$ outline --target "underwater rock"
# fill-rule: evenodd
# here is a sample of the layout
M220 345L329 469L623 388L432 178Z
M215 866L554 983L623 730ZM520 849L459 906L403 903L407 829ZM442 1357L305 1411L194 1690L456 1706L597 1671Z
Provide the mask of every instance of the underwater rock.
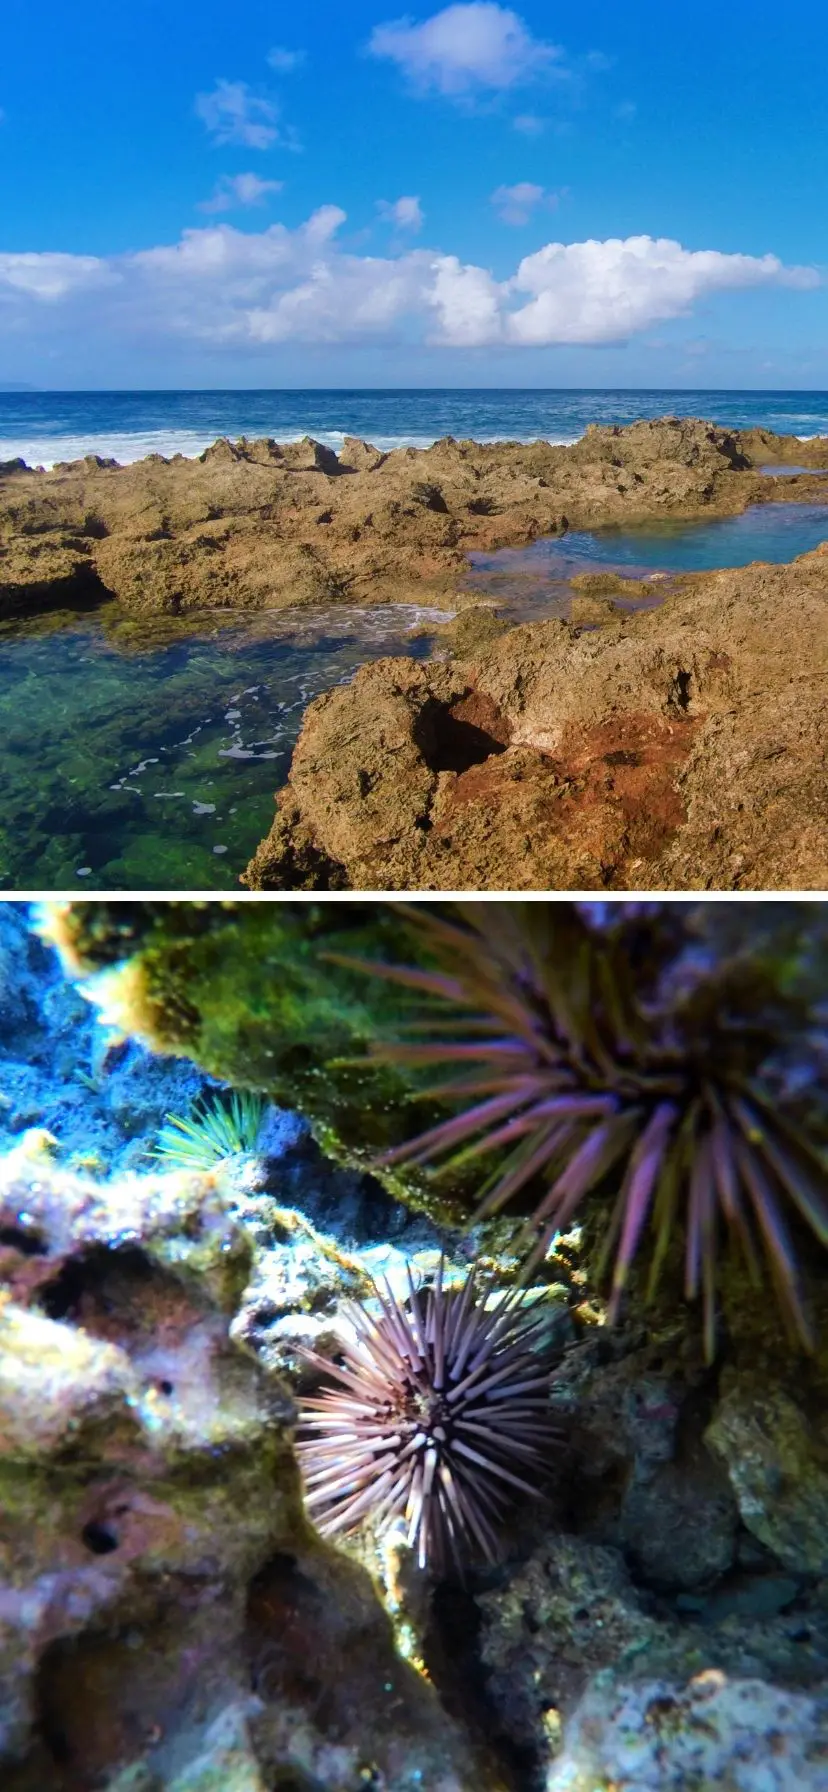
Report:
M368 1060L367 1047L399 1017L400 993L333 959L335 954L358 958L406 958L417 949L401 914L371 905L273 904L160 902L103 904L66 902L46 905L40 913L44 936L58 945L70 976L101 972L86 986L106 1022L157 1053L188 1056L207 1074L238 1088L260 1089L281 1106L305 1114L327 1156L364 1172L384 1149L399 1142L408 1130L411 1080L392 1066ZM392 1194L421 1200L426 1211L445 1221L464 1217L450 1201L428 1193L417 1171L384 1172L382 1178Z
M15 1141L28 1127L41 1126L54 1135L62 1165L101 1174L137 1168L144 1162L168 1111L186 1113L209 1081L188 1060L156 1057L136 1042L117 1037L98 1024L95 1010L63 974L57 960L32 931L25 904L0 904L0 1148Z
M296 1411L287 1388L233 1341L230 1327L250 1272L254 1250L221 1173L162 1172L102 1184L53 1165L45 1138L29 1135L0 1161L0 1774L5 1792L139 1792L256 1792L295 1775L340 1792L369 1783L399 1792L418 1784L459 1792L471 1784L498 1787L422 1679L395 1655L391 1628L364 1573L322 1545L305 1521L289 1432Z
M689 1787L725 1786L733 1792L821 1792L828 1788L828 1701L767 1685L762 1680L732 1679L713 1671L700 1673L686 1684L658 1680L628 1685L617 1675L592 1688L572 1717L563 1751L550 1767L544 1781L544 1792L591 1792L611 1787L613 1792L686 1792Z
M828 1576L828 1427L823 1390L801 1384L809 1409L797 1403L786 1388L747 1372L729 1369L725 1373L715 1415L706 1432L706 1441L725 1465L744 1525L787 1569L816 1576Z

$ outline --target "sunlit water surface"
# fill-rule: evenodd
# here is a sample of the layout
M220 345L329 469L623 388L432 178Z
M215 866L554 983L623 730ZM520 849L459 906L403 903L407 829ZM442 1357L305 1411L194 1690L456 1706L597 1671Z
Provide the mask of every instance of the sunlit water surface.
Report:
M617 571L630 579L745 566L753 561L784 563L828 540L828 505L783 503L755 505L739 516L692 522L673 520L633 527L570 532L561 537L541 540L526 548L501 550L492 554L472 554L468 588L496 599L511 619L567 614L572 593L569 582L575 574L600 571Z

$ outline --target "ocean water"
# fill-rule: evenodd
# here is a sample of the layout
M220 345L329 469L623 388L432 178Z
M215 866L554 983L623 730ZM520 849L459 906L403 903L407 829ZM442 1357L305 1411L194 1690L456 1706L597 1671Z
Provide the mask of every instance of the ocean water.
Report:
M45 465L94 453L126 463L151 453L197 455L219 436L267 436L286 441L309 434L336 450L348 434L366 438L383 450L405 445L423 447L446 435L483 440L548 440L565 444L579 438L589 424L625 424L640 418L673 414L702 417L724 426L745 428L759 426L805 439L828 432L828 392L769 392L698 390L562 390L337 390L173 392L0 393L0 460L22 456L30 465Z

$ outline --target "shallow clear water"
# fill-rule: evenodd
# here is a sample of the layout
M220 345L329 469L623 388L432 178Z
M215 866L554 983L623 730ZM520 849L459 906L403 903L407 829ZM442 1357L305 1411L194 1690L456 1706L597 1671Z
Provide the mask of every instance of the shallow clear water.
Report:
M538 541L528 548L500 550L490 555L472 554L468 587L495 596L513 618L530 607L533 617L542 612L564 616L571 594L567 582L574 574L597 570L616 570L629 577L741 567L757 560L784 563L828 540L828 505L774 504L753 506L739 516L694 522L670 521L642 526L571 532L562 537Z
M18 627L0 638L0 785L4 794L0 836L0 889L236 889L239 874L273 820L273 795L285 779L304 709L313 696L351 677L361 663L391 654L426 657L444 612L391 605L374 611L285 612L216 626L204 617L202 638L170 638L168 622L140 635L118 640L112 633L113 611L59 625L56 618ZM739 518L574 533L521 550L474 556L468 585L493 597L512 620L567 614L572 594L568 581L575 572L614 567L630 575L744 565L754 559L787 561L828 537L828 505L757 505Z
M762 427L805 438L828 433L828 392L766 392L677 389L461 389L443 390L272 390L189 392L0 393L0 460L21 456L33 465L95 453L127 462L150 453L197 455L218 436L270 436L283 441L310 434L337 450L348 433L363 437L385 450L399 445L426 446L443 435L479 439L576 441L590 424L622 424L667 414L702 417L728 427Z
M27 889L230 889L274 817L273 795L285 778L304 708L314 696L351 676L361 663L392 653L425 657L431 638L411 631L446 620L445 614L402 605L374 611L333 611L312 617L281 614L218 629L207 639L145 641L124 651L106 636L107 618L84 619L46 634L23 632L0 640L0 784L4 795L0 835L0 887Z

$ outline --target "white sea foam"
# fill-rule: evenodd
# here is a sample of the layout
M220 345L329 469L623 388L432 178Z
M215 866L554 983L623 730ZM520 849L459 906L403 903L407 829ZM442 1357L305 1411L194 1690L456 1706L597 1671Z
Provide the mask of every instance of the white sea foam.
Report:
M88 455L114 460L121 464L131 464L155 453L168 459L178 454L195 459L216 441L218 433L180 429L130 432L106 432L95 435L0 436L0 461L22 458L30 467L52 468L57 463L81 459ZM270 434L281 443L297 442L308 434L339 453L349 430L285 430L275 427ZM438 438L435 434L378 435L369 433L372 445L382 452L408 447L420 449L431 447ZM556 445L568 445L579 439L577 435L538 436L503 433L493 434L477 431L473 439L483 442L517 441L527 443L540 439ZM230 431L230 439L237 439L242 431Z

